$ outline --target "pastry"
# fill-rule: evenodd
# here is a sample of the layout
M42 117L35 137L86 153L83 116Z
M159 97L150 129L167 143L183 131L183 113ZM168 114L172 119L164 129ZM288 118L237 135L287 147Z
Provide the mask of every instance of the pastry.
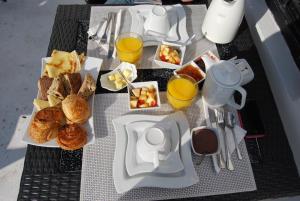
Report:
M65 84L65 89L68 95L71 94L77 94L81 86L82 82L80 73L66 73L64 76L65 80L63 81L65 81L64 86Z
M50 95L54 96L60 99L61 100L63 100L67 95L64 85L64 79L65 79L63 75L59 75L61 76L54 78L54 79L50 87L47 92L49 96Z
M58 98L57 97L52 95L49 95L47 96L49 104L51 107L54 106L59 105L57 104L61 103L62 100Z
M40 93L40 98L43 100L47 100L47 94L48 96L47 92L51 85L53 81L53 80L54 79L47 76L42 76L38 81L38 86Z
M44 100L36 99L34 99L33 103L36 108L38 111L48 107L50 107L49 102Z
M79 90L78 95L86 99L87 101L89 97L93 94L96 89L96 83L92 76L90 74L86 74L86 75L82 84L82 85Z
M85 123L88 119L90 117L91 113L88 102L83 98L77 95L73 95L68 95L62 102L62 109L66 117L70 122L75 123L81 124Z
M65 121L65 116L63 112L60 108L56 107L48 107L37 112L33 118L33 119L29 127L29 134L33 141L37 143L44 143L56 137L57 136L58 128L59 128L65 124L66 120Z
M59 129L57 137L57 143L62 149L69 150L74 150L82 148L87 142L87 135L86 131L82 127L77 124L69 124L71 125L66 125L63 127Z
M71 52L67 52L63 51L53 50L50 60L46 65L46 73L47 73L49 77L54 78L62 74L67 73L72 73L79 72L81 69L81 62L84 58L83 55L79 56L75 50Z

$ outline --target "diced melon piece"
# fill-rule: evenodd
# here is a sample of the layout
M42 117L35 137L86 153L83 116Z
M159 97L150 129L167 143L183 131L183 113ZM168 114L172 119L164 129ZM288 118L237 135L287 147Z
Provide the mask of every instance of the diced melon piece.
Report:
M133 108L137 108L138 100L131 100L130 103L130 107Z
M147 96L145 95L141 95L140 97L139 95L139 100L147 101L145 100L147 100Z
M144 90L142 89L140 94L143 95L147 95L147 90Z
M130 96L130 100L138 100L138 97L134 96Z
M141 88L134 88L132 91L135 96L138 97L141 95Z
M150 106L146 103L139 105L139 108L145 108Z

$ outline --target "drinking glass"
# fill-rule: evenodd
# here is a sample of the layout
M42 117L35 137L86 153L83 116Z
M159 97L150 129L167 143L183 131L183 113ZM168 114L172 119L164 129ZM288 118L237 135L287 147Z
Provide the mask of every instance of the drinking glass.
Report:
M187 75L181 74L183 75L173 75L169 80L167 86L167 98L170 105L175 109L183 109L189 107L193 102L198 93L198 87L196 81L191 77Z
M143 42L142 38L139 34L131 32L127 32L129 33L122 33L117 37L116 44L117 55L118 59L122 62L126 62L134 64L140 63L139 62L142 56L143 48Z

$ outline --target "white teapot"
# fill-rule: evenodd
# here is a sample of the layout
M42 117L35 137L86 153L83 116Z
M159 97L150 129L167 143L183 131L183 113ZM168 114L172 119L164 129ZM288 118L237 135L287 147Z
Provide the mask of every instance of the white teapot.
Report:
M252 70L247 61L243 59L231 61L226 61L222 60L218 63L214 64L207 69L206 79L203 88L203 92L202 92L204 100L210 108L215 108L220 107L226 104L231 106L236 109L240 109L244 107L247 93L247 92L240 86L249 82L254 78L254 74ZM241 103L239 104L234 101L233 95L236 90L241 94Z

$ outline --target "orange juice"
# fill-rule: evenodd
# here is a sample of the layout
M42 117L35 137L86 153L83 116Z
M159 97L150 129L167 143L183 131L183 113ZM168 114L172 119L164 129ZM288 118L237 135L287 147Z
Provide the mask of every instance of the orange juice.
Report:
M142 55L143 47L143 42L141 38L139 35L132 33L124 33L119 36L116 42L117 55L121 62L127 62L135 64L139 61Z
M182 109L187 107L191 105L194 99L194 98L197 94L198 90L198 86L196 85L196 81L192 78L188 76L184 75L175 75L168 81L167 88L167 98L169 103L176 109Z

